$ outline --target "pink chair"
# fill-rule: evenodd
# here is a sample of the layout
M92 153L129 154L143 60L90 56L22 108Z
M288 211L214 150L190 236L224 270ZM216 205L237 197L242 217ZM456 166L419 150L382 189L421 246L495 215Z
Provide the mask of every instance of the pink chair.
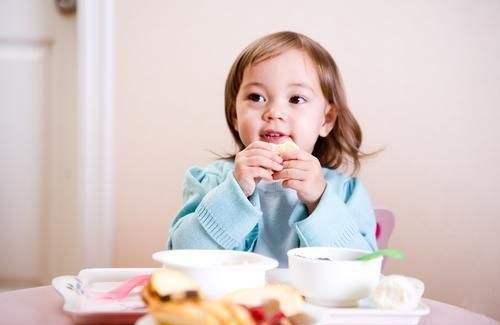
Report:
M376 231L375 235L377 243L378 249L387 248L388 242L391 235L393 231L395 224L395 218L393 214L390 210L384 209L375 209L376 225ZM386 258L383 259L382 266L382 271L384 270L386 262Z
M379 249L387 248L388 242L391 235L393 231L395 224L395 218L393 214L390 210L384 209L375 209L376 223L376 232L375 236L377 241L377 245Z

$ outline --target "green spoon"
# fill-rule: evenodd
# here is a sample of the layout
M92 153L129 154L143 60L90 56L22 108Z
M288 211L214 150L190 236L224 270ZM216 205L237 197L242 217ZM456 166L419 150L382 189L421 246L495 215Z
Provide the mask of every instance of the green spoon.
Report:
M399 250L395 249L382 249L359 257L355 260L365 261L369 261L380 256L384 256L400 260L404 258L404 254Z

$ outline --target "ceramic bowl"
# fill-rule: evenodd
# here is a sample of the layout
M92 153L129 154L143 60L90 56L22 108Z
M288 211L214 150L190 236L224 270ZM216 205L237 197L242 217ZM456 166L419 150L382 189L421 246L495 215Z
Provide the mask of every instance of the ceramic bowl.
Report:
M341 248L323 247L306 247L293 249L288 251L290 278L291 283L304 295L306 300L313 304L331 307L356 307L358 300L369 297L377 285L381 275L382 257L367 261L357 261L356 258L371 252L362 250Z
M181 271L185 274L189 276L199 284L203 294L211 298L219 298L225 294L239 289L248 288L265 285L266 279L266 271L276 268L279 264L276 260L256 253L226 250L201 250L184 249L180 250L167 250L154 253L152 257L156 261L160 262L163 266Z

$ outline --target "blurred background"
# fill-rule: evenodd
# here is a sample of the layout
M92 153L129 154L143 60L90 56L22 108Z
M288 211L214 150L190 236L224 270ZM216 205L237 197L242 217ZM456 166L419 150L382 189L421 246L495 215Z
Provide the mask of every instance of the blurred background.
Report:
M426 297L453 304L500 319L500 246L497 241L500 231L500 130L496 124L500 119L500 2L495 0L417 1L244 1L79 0L75 10L71 1L33 0L0 0L0 266L0 287L4 290L46 284L56 275L73 274L86 267L138 267L155 266L150 254L165 247L170 221L180 207L183 176L188 166L208 164L219 155L235 150L224 120L223 99L225 77L234 59L247 44L261 36L284 29L307 34L328 49L341 69L351 109L364 130L364 150L385 149L380 155L365 162L359 175L370 192L375 206L393 210L397 224L388 246L401 249L408 255L406 261L389 261L385 272L419 277L426 283Z

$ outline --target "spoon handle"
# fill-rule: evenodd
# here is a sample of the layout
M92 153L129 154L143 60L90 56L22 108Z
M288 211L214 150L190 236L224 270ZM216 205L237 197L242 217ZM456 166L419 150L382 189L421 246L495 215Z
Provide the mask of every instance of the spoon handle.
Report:
M383 249L362 256L357 258L357 260L364 261L368 261L381 256L384 256L400 260L404 258L404 254L399 250L395 249Z

